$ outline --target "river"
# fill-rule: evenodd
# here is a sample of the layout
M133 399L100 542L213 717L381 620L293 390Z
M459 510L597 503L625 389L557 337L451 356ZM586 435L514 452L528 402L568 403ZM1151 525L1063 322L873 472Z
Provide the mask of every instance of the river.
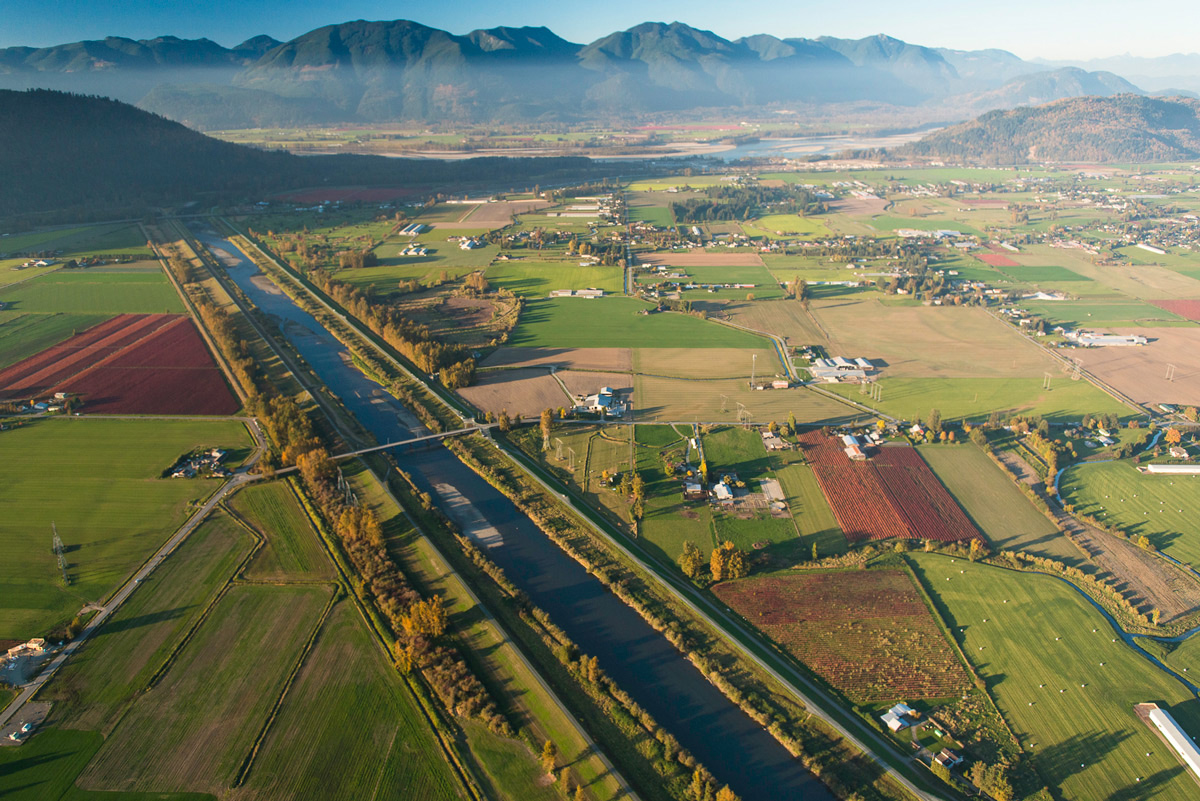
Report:
M426 450L400 454L398 460L423 490L433 493L451 518L486 550L491 559L588 654L597 657L600 667L624 689L722 782L727 784L745 801L777 801L795 799L832 801L833 795L807 772L777 741L722 694L658 632L545 536L515 505L441 445ZM233 245L210 230L197 228L196 236L226 262L228 274L259 308L277 318L282 331L325 384L381 443L429 433L409 410L354 366L348 349L261 273Z

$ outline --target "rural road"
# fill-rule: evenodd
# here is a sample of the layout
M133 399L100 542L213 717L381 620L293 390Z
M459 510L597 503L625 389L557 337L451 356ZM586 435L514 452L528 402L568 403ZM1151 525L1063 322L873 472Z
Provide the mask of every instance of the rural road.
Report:
M236 489L262 477L248 472L239 472L210 497L208 501L188 519L162 547L105 603L77 636L33 679L22 687L20 693L0 714L0 727L6 725L21 709L51 678L66 661L121 605L129 596L207 517L221 500ZM261 433L256 433L260 446L251 460L256 460L262 451Z

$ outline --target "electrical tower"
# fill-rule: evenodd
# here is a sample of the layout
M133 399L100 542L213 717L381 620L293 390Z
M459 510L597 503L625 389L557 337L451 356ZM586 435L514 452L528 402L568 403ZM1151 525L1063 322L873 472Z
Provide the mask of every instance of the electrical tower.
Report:
M756 364L757 354L752 354L752 371L750 383L750 386L753 390L756 386Z
M57 531L56 524L52 521L53 538L52 545L63 579L64 585L69 585L69 580L66 568L66 562L64 554L64 547L60 537Z
M1166 367L1166 380L1172 382L1175 380L1176 368L1175 364L1168 364Z
M556 461L563 461L563 444L561 439L555 437L556 449Z

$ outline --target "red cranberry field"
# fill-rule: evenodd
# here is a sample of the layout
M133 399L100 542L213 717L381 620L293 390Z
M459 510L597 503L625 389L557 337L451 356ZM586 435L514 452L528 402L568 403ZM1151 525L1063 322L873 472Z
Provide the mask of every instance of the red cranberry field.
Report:
M84 402L80 410L87 413L231 415L240 407L191 319L183 315L160 314L151 315L124 314L93 327L0 372L0 399L40 398L59 391L79 395Z
M840 439L822 435L818 432L808 432L800 437L801 446L846 537L850 542L896 538L951 542L983 537L914 448L906 446L884 446L873 458L861 462L853 461L842 451Z
M716 585L713 590L722 600L832 686L857 703L952 697L969 688L969 677L905 570L883 569L798 574L745 579Z

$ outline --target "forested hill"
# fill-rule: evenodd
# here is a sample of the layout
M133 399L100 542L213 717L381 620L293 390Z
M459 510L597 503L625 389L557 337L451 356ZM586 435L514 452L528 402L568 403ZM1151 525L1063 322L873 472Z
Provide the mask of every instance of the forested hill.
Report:
M974 120L936 132L897 151L898 155L933 156L948 160L1003 165L1046 161L1069 162L1147 162L1193 160L1200 157L1200 101L1179 97L1165 99L1126 94L1109 97L1077 97L1039 106L989 112Z
M622 169L621 165L602 164L583 158L524 159L487 158L450 162L393 159L350 155L307 157L258 150L213 139L166 119L113 100L42 90L18 92L0 90L0 173L4 178L4 191L0 193L0 216L67 210L84 220L138 214L157 206L179 207L191 201L212 203L262 199L267 194L297 187L324 186L505 187L579 180Z

